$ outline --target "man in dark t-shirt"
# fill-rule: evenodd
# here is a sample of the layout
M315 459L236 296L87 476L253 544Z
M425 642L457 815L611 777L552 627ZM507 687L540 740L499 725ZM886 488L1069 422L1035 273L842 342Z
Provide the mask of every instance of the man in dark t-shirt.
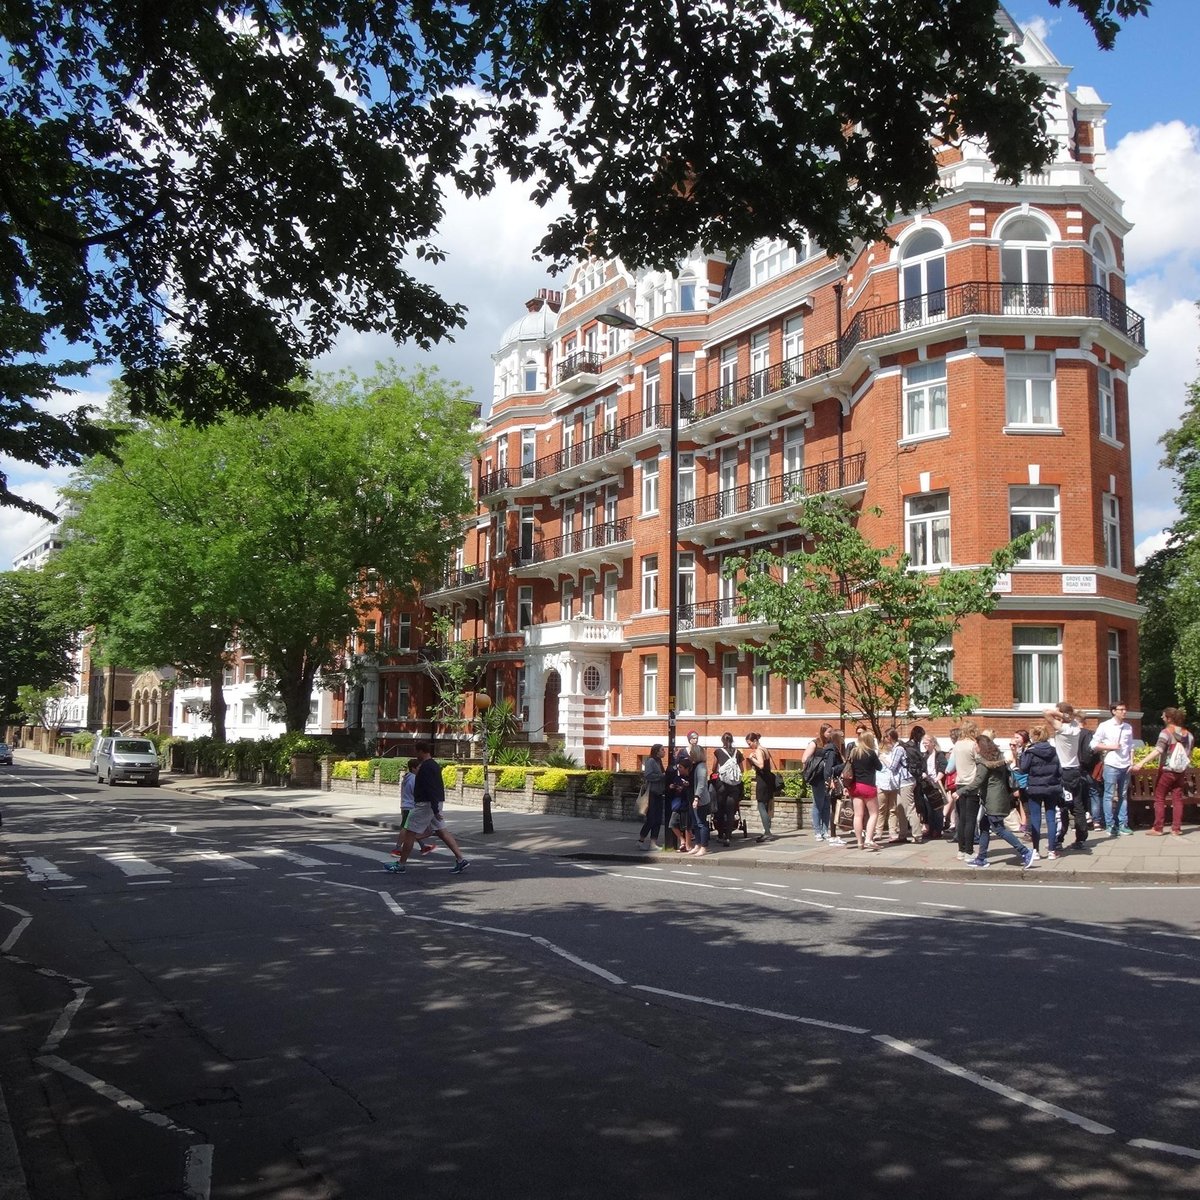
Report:
M394 853L398 861L390 864L388 869L395 873L403 873L413 845L416 841L431 834L441 839L453 853L456 861L452 873L461 874L469 864L463 856L456 840L447 828L441 814L445 794L440 765L432 758L432 747L427 743L421 742L416 745L417 766L414 785L414 807L407 812L403 820L401 841Z

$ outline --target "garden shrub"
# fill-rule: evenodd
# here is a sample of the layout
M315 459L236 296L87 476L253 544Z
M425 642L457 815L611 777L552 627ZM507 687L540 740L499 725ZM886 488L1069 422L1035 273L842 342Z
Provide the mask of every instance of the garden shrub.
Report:
M496 781L497 790L524 790L528 773L524 766L509 766L500 771Z
M611 795L614 776L614 772L598 770L588 772L585 778L584 787L586 794L593 796L602 796Z
M484 774L482 765L476 765L465 768L463 781L465 786L472 787L480 787L484 785Z
M444 788L448 790L457 788L458 767L452 764L447 764L442 766L441 771Z
M563 768L549 768L541 773L535 781L536 790L549 793L560 793L567 791L568 777L568 771Z

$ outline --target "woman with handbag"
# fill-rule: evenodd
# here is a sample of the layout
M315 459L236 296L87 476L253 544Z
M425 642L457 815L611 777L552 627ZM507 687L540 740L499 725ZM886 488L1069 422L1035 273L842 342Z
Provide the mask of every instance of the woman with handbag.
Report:
M802 769L804 779L809 785L812 801L814 836L817 841L828 841L837 830L831 828L830 784L837 774L841 764L841 757L832 738L834 731L833 726L825 722L820 728L817 737L805 752Z
M869 851L878 851L874 838L878 814L878 795L876 779L883 766L877 752L877 744L873 734L862 728L847 755L842 777L854 804L854 829L857 848Z
M730 837L737 824L737 816L743 794L743 759L741 753L734 748L732 732L724 732L721 738L721 745L714 751L715 769L710 781L715 783L716 804L715 825L719 839L726 848L730 845Z
M644 850L654 849L663 819L663 808L666 789L666 777L662 759L664 746L656 743L651 747L649 755L643 765L643 777L647 800L646 814L638 839L638 848Z

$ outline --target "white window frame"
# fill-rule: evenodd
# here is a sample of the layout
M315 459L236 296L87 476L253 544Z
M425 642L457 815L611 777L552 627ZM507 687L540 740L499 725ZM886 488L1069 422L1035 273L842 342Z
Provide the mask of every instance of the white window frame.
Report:
M1015 537L1028 530L1038 528L1049 530L1052 536L1041 535L1019 561L1030 565L1061 564L1060 529L1060 491L1057 485L1011 485L1009 491L1010 537ZM1026 498L1024 503L1019 504L1015 501L1024 493ZM1039 493L1039 502L1035 502L1031 493Z
M737 702L738 654L733 651L727 651L722 653L721 662L721 713L727 715L733 715L738 713Z
M506 618L505 605L505 595L498 591L494 597L493 610L493 635L500 636L505 632L505 622Z
M905 543L911 567L919 569L939 569L951 563L951 519L950 496L948 491L940 491L905 497Z
M660 477L659 460L655 458L642 461L641 467L641 512L642 516L657 514L659 510L659 481Z
M560 582L560 620L566 622L572 620L574 607L575 584L573 579L565 579Z
M677 589L677 604L680 609L693 605L696 600L696 565L694 552L688 552L680 551L677 556L678 568L676 585Z
M595 619L595 602L596 580L593 575L587 575L582 578L581 597L581 615L591 619Z
M1114 384L1111 369L1101 366L1097 371L1098 393L1098 420L1100 437L1114 443L1118 443L1117 432L1116 407Z
M1122 702L1121 687L1121 633L1116 630L1109 630L1107 634L1107 649L1106 658L1109 704L1114 705Z
M642 612L658 612L659 592L659 582L658 555L644 555L641 561L641 586L640 591Z
M657 653L642 656L641 663L641 681L642 709L645 714L657 714L658 660Z
M805 709L805 688L803 679L787 678L785 686L785 705L787 713L803 713Z
M751 696L752 704L752 712L756 714L765 714L770 712L770 672L768 663L764 656L756 654L753 659Z
M1007 429L1036 430L1058 430L1058 423L1054 352L1046 351L1010 351L1005 354L1005 420ZM1045 415L1039 418L1039 411Z
M538 364L534 361L526 361L522 366L522 372L521 376L522 386L522 390L527 393L537 391L538 389L538 379L539 373Z
M1014 708L1038 711L1060 702L1063 691L1063 630L1061 626L1024 626L1014 625L1012 629L1013 677ZM1024 663L1029 687L1027 695L1022 696L1018 674L1021 667ZM1051 630L1056 638L1055 642L1033 640L1031 636L1035 629L1043 634Z
M1103 538L1106 567L1119 572L1122 568L1120 502L1116 494L1104 493L1101 501Z
M678 658L678 683L677 712L684 714L694 714L696 710L697 682L696 661L695 654L680 654Z
M922 363L911 364L904 369L902 414L904 439L915 439L949 434L948 376L946 360L943 358Z
M534 625L534 589L532 585L521 585L518 590L518 632Z
M603 580L603 614L606 621L618 621L619 603L619 573L614 568L604 571Z
M413 613L407 612L401 612L398 617L397 648L401 650L410 650L412 646Z

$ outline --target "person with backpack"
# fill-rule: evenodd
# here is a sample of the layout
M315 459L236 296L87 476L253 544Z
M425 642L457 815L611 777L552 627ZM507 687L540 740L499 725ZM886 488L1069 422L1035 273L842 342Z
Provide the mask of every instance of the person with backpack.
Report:
M1060 858L1057 816L1061 804L1063 787L1060 760L1055 747L1050 742L1046 726L1037 725L1030 732L1031 743L1021 752L1018 769L1026 775L1025 793L1028 811L1030 836L1035 857L1039 856L1042 812L1044 808L1047 821L1048 853L1042 857L1050 859Z
M1171 706L1162 711L1164 726L1151 753L1140 763L1137 769L1145 769L1154 761L1159 761L1160 768L1154 791L1154 810L1153 827L1146 833L1151 836L1163 836L1166 803L1170 800L1172 811L1172 836L1181 836L1185 797L1183 789L1194 745L1193 735L1184 727L1185 715L1184 710Z
M737 823L737 816L744 793L743 778L743 759L741 753L733 747L733 734L725 731L721 738L721 745L715 750L715 779L709 778L716 786L716 824L718 837L724 846L730 846L730 836Z
M896 787L894 805L897 826L896 833L887 840L892 844L899 844L911 841L923 841L921 821L916 811L915 794L917 776L913 769L920 770L920 755L910 742L902 740L897 729L892 727L885 731L885 745L882 757L885 767L889 769ZM919 725L913 732L917 737L917 746L925 731Z
M1017 851L1019 862L1024 870L1037 864L1037 857L1032 849L1024 846L1016 834L1009 829L1005 822L1014 805L1014 782L1008 765L992 737L982 732L976 742L979 770L975 781L980 794L982 809L979 828L979 844L977 854L966 864L977 869L990 866L987 858L990 835L994 831Z
M842 761L833 737L834 730L832 725L824 723L805 752L802 762L802 775L809 787L812 798L812 816L815 841L827 841L831 839L830 781L834 779L840 769Z

